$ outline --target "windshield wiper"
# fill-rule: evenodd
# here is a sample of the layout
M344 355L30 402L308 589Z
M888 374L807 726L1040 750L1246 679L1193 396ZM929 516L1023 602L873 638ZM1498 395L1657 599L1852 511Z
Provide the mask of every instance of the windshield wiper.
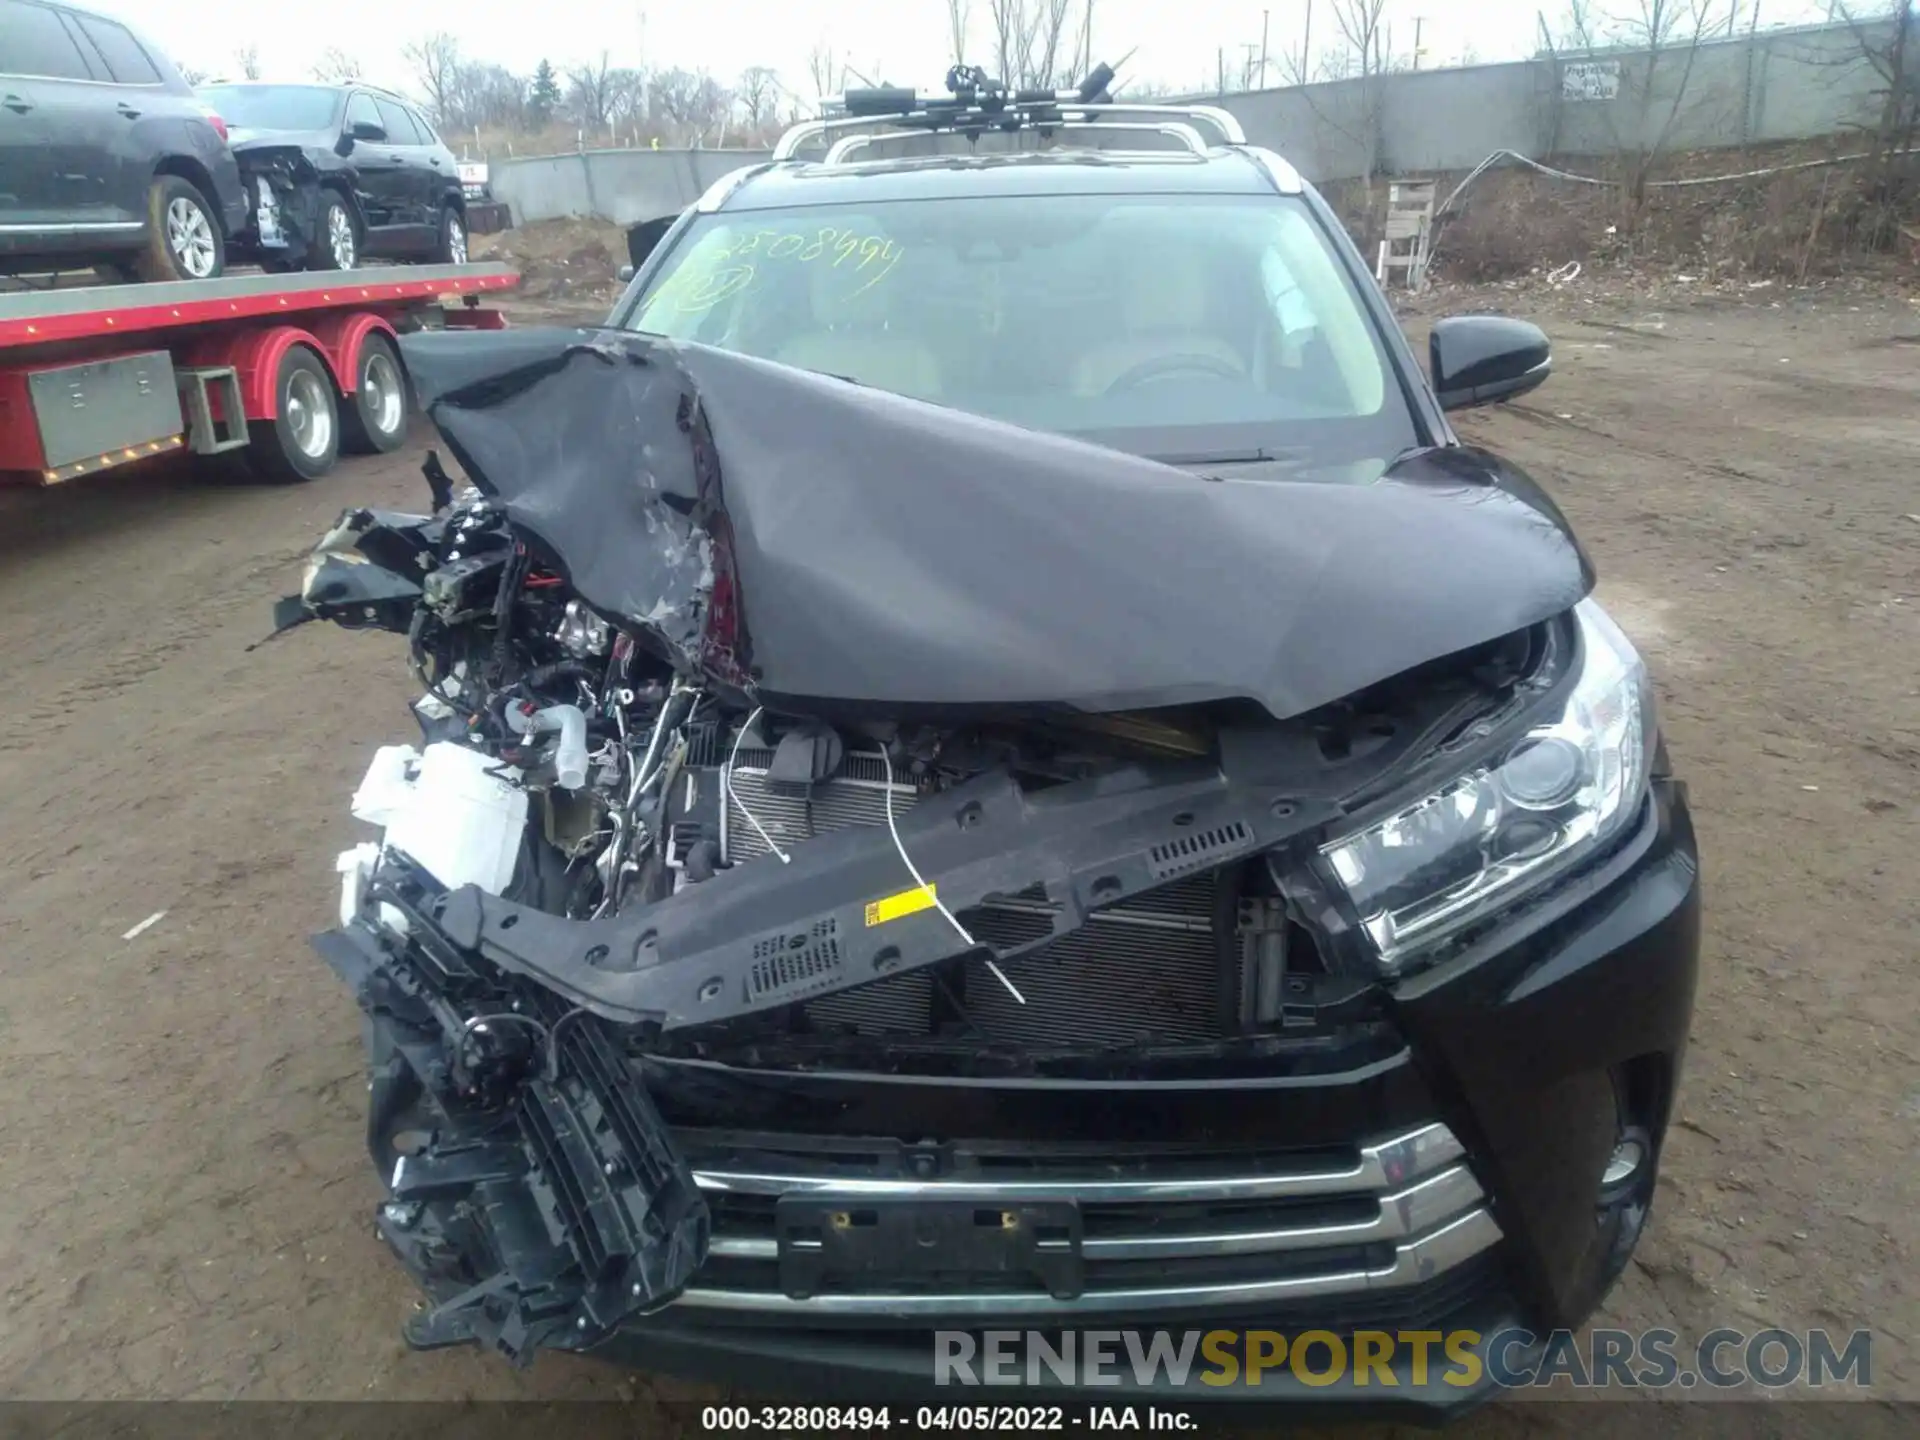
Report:
M1226 467L1248 465L1276 465L1295 469L1310 459L1310 451L1304 447L1281 450L1271 450L1261 447L1248 450L1229 450L1155 455L1147 457L1160 463L1177 467Z

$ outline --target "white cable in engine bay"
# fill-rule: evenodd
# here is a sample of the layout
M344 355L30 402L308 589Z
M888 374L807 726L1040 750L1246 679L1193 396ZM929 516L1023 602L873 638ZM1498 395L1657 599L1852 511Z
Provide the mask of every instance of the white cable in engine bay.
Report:
M763 712L763 707L757 706L737 733L728 762L722 773L722 785L726 794L739 809L774 855L784 864L791 863L791 857L776 843L733 788L732 777L745 736Z
M888 829L898 853L914 881L967 945L972 948L978 944L938 895L936 890L926 882L909 855L895 823L893 800L894 779L890 756L886 744L881 744L880 750L885 776L885 806ZM990 956L984 963L1016 1002L1024 1006L1026 1002L1023 995Z

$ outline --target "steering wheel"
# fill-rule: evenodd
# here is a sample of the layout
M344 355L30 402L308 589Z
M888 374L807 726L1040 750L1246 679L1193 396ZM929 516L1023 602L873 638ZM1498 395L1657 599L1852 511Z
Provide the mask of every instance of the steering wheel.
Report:
M1193 353L1183 353L1152 358L1132 366L1113 380L1101 393L1108 394L1132 388L1149 380L1176 373L1202 373L1230 379L1245 379L1244 367L1214 355Z

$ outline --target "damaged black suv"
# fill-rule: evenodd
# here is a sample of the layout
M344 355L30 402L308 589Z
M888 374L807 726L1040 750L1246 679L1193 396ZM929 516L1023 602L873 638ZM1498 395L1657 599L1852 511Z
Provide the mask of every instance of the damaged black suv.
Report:
M924 1391L940 1331L1243 1328L1487 1332L1579 1324L1617 1279L1645 1223L1688 1034L1700 926L1694 837L1639 654L1592 596L1593 570L1552 501L1507 462L1457 440L1443 412L1521 393L1547 376L1546 340L1519 322L1465 317L1435 327L1428 382L1343 229L1309 185L1222 115L959 91L951 104L867 97L880 122L810 122L668 226L604 328L408 336L411 374L471 490L432 465L434 514L349 511L280 613L406 635L425 747L383 750L354 803L385 835L342 856L342 924L318 945L367 1011L380 1231L434 1301L406 1330L412 1343L582 1349L787 1393ZM1451 1407L1476 1395L1399 1352L1395 1400Z
M224 116L247 195L247 222L234 247L269 270L351 270L371 260L431 260L445 265L468 262L465 197L454 156L419 109L404 97L363 84L338 85L231 82L201 87L200 96Z

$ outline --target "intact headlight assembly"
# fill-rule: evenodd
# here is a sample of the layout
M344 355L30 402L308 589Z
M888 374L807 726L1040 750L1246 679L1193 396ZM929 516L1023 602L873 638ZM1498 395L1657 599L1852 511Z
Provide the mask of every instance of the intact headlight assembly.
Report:
M1322 853L1356 910L1382 968L1392 973L1474 922L1509 906L1557 874L1597 853L1638 815L1647 788L1656 733L1652 691L1643 660L1598 603L1589 598L1575 607L1582 651L1580 673L1559 716L1530 730L1500 758L1366 828L1324 846Z

